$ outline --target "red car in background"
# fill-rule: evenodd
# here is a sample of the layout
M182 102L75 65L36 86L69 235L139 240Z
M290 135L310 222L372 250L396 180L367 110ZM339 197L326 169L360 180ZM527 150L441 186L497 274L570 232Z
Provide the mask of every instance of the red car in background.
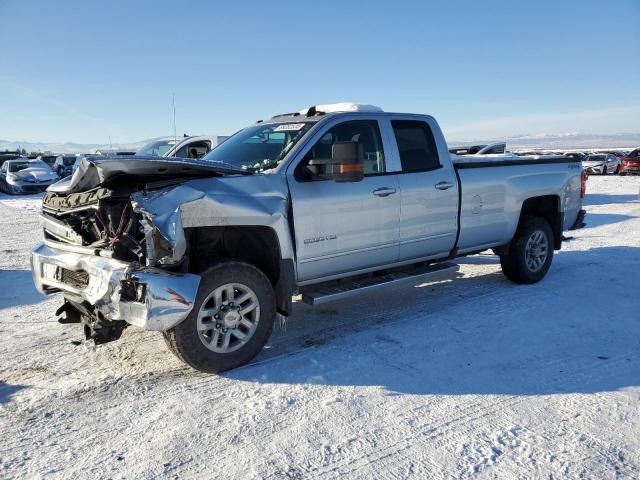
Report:
M621 157L621 161L619 173L621 175L631 174L640 175L640 148L637 148L627 155Z

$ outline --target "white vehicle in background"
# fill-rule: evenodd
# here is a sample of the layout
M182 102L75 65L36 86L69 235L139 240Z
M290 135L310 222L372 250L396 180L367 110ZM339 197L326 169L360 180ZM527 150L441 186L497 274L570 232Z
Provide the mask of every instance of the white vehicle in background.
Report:
M146 156L175 157L197 159L201 158L218 145L228 138L227 136L209 135L203 135L201 136L189 136L178 138L172 137L168 137L155 140L149 143L136 152L136 156Z
M584 170L588 173L595 173L605 175L609 173L619 173L621 161L617 156L609 153L604 153L600 154L592 154L582 161Z
M486 145L472 145L459 147L455 147L449 148L449 153L460 156L465 155L478 155L501 154L506 154L506 143L500 142Z

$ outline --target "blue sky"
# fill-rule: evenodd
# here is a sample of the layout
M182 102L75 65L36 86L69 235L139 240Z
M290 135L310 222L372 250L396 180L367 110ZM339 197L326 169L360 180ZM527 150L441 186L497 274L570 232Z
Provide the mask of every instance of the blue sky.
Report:
M354 101L379 105L388 111L426 112L437 117L448 136L456 139L491 138L526 133L588 132L593 133L640 132L640 0L583 1L381 1L281 1L277 2L57 1L0 0L0 140L98 142L129 142L172 133L171 96L175 91L178 133L230 133L258 119L318 103Z

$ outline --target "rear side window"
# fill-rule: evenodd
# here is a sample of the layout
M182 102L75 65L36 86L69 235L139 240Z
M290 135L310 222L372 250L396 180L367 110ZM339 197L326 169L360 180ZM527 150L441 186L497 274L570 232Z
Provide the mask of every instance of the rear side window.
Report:
M428 124L422 121L404 120L391 120L398 148L403 172L427 171L439 168L440 164L434 137Z

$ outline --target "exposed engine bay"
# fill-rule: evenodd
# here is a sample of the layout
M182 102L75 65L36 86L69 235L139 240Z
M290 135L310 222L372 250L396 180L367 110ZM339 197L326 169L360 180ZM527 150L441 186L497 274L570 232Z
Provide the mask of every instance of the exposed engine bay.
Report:
M131 157L84 159L72 177L64 179L51 187L44 196L41 217L44 231L45 247L56 249L71 255L78 254L86 260L72 268L54 267L54 280L60 288L48 289L65 291L65 302L57 313L62 323L83 323L86 338L101 344L119 338L128 323L120 319L125 317L135 324L136 318L144 318L150 306L146 299L147 293L155 299L161 299L166 290L162 285L162 271L153 266L179 270L186 248L184 238L178 238L180 244L176 245L176 231L183 235L178 212L163 219L164 212L153 208L158 196L166 195L175 187L191 179L218 176L239 171L213 162L201 162L190 160ZM174 289L169 289L174 299L187 305L187 296ZM197 287L196 276L186 280L189 293ZM171 320L171 314L180 314L180 308L175 308L162 318ZM114 292L122 300L114 305L110 300ZM103 300L87 301L93 292ZM175 204L187 199L178 192ZM151 210L144 210L147 201ZM157 293L153 288L162 288Z
M145 263L144 231L140 215L133 210L130 197L135 190L131 188L119 188L113 189L98 187L90 191L65 195L51 192L44 195L42 208L45 239L82 246L87 248L109 252L109 256L122 261Z
M107 158L89 158L81 162L73 176L62 181L49 188L43 199L43 221L45 240L79 246L101 255L128 262L137 262L142 265L150 265L171 253L168 239L158 232L152 221L153 214L145 214L140 204L147 195L152 196L156 191L178 185L190 179L215 176L231 173L246 173L219 163L179 159L162 159L155 157ZM160 258L154 258L150 254L155 248L160 252Z

